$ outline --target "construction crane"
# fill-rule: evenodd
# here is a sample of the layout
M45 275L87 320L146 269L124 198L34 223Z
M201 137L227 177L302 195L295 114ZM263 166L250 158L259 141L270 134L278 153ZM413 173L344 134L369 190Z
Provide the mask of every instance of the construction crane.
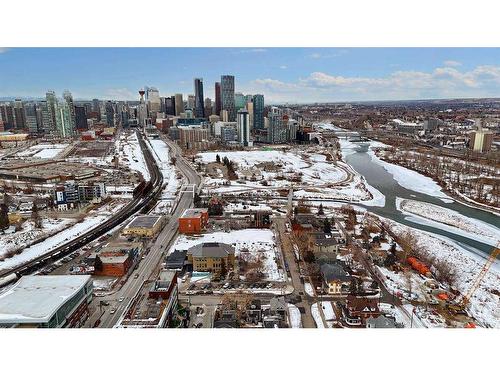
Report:
M476 291L484 277L487 273L494 262L500 253L500 240L492 251L490 255L477 276L462 299L457 305L463 310L468 304L475 291Z

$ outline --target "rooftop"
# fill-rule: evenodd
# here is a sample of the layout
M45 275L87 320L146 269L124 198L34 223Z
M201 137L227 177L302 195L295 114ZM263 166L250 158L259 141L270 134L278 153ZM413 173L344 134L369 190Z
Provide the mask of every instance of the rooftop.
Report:
M161 219L161 216L143 215L142 216L138 216L131 221L127 226L127 228L136 227L140 227L151 228L155 226L157 222Z
M221 258L226 257L230 254L234 254L235 250L232 246L227 244L215 242L209 242L205 243L202 243L194 246L188 249L188 254L190 254L194 257L210 257Z
M58 275L56 276L49 275L45 276L24 276L10 289L0 296L0 323L31 323L48 322L55 312L67 301L89 282L91 278L89 275Z
M191 209L186 209L182 215L182 218L195 217L200 217L202 214L207 212L207 209L193 208Z

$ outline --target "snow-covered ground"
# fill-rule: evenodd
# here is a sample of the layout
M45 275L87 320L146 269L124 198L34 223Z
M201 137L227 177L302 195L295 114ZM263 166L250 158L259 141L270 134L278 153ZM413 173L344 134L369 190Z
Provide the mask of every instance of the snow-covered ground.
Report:
M263 271L266 276L266 280L273 281L285 281L286 278L282 270L278 269L276 260L279 256L279 252L275 244L275 240L273 232L267 229L245 229L228 232L218 232L203 234L199 237L195 237L180 235L177 239L174 245L170 248L169 252L176 250L186 250L195 245L207 242L218 242L232 245L235 249L235 255L238 256L242 253L247 253L251 259L260 259L263 264Z
M396 198L396 206L398 210L411 216L407 220L427 225L431 225L469 238L474 238L475 240L495 246L500 239L500 231L497 227L473 218L469 218L453 210L441 207L433 204L408 199Z
M150 174L139 143L136 132L130 134L122 133L120 137L117 141L119 146L116 150L119 150L120 156L120 162L125 164L131 169L141 173L146 181L150 180Z
M11 234L5 234L0 236L0 257L4 256L8 251L18 249L29 246L30 244L39 239L57 232L68 226L76 220L63 218L59 219L45 218L42 221L42 228L40 229L35 228L34 222L30 220L23 223L21 230ZM0 268L2 263L0 260Z
M445 261L454 266L458 279L455 287L464 293L467 291L483 267L487 254L479 255L470 251L462 246L444 237L427 232L419 230L400 224L388 219L381 218L397 234L401 234L408 230L414 234L417 239L419 245L427 252L439 261ZM492 266L471 298L470 304L468 309L472 316L478 320L481 324L492 327L500 328L500 298L498 294L500 282L500 274L498 260Z
M182 180L178 179L175 166L171 165L171 162L169 154L169 147L162 139L149 139L146 143L150 149L162 173L164 180L164 188L162 192L161 200L155 208L155 212L163 214L168 213L174 205L174 201L177 196L177 192L180 186Z
M108 205L100 208L95 212L90 213L89 216L86 216L83 221L61 231L54 236L50 237L39 243L25 248L23 252L1 262L0 263L0 270L7 269L18 266L46 253L55 248L74 239L77 236L90 230L106 220L114 213L124 206L126 204L115 202L112 207Z
M25 157L32 157L46 159L51 159L55 157L63 150L69 145L67 144L41 144L32 146L25 150L16 154L16 156Z
M336 318L331 302L327 301L319 302L311 305L311 313L313 317L318 328L328 328L332 328L333 323ZM326 321L327 327L325 326L321 317L321 314L319 310L320 306L321 306Z
M299 310L295 305L289 303L288 305L290 328L302 328L301 315L300 311Z
M256 176L256 181L247 181L246 186L253 184L262 188L261 180L267 181L268 186L279 187L285 187L294 184L310 186L333 184L339 183L347 178L347 174L345 170L327 161L327 156L319 153L307 153L299 151L257 150L251 151L217 152L211 152L201 153L197 155L203 163L208 164L216 161L216 155L218 154L222 160L225 157L234 162L238 167L236 172L239 178L243 178L246 171L254 171L261 176ZM267 162L279 166L277 171L267 171L259 165ZM300 175L301 182L290 182L287 178ZM212 183L209 179L208 184Z
M304 287L305 291L309 296L313 296L314 297L315 293L314 295L314 290L312 285L311 284L306 282L305 284L304 282Z
M375 141L370 141L370 144L368 152L373 161L382 166L386 171L392 175L399 185L407 189L439 198L450 198L442 190L442 188L432 179L419 173L401 166L384 161L377 156L372 148L381 147L381 145L385 145Z

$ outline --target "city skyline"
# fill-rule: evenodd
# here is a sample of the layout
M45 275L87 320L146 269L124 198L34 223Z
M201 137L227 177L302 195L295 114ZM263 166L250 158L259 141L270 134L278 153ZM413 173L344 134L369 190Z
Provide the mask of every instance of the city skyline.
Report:
M156 86L162 96L194 94L193 78L203 78L204 97L215 100L214 86L224 74L235 76L235 92L265 95L267 103L301 103L347 101L444 99L500 96L500 53L498 49L478 48L220 48L4 48L0 54L0 97L42 97L48 89L60 94L65 90L71 91L75 100L83 99L138 100L137 90L145 86ZM145 50L149 60L144 61Z

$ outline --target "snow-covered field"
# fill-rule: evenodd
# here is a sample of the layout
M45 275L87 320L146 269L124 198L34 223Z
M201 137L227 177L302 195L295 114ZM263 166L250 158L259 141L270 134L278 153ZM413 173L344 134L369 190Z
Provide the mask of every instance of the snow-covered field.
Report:
M254 171L261 174L257 179L256 186L262 186L259 181L264 180L268 182L268 186L289 186L293 183L286 178L300 175L301 181L293 184L300 184L310 186L333 184L339 183L347 178L347 174L344 169L340 168L332 163L327 161L327 157L319 153L306 153L298 151L257 150L252 151L216 152L199 153L198 156L204 164L208 164L216 161L217 153L221 159L225 157L234 162L238 167L236 172L239 178L243 177L245 171ZM260 164L266 162L272 163L279 168L275 171L265 171L264 168L260 168Z
M333 323L336 318L331 302L327 301L322 302L318 302L311 305L311 313L313 317L318 328L328 328L332 328ZM320 306L321 306L326 321L327 327L325 326L321 317L321 314L319 310Z
M497 227L473 218L469 218L453 210L441 207L433 204L408 199L396 198L396 208L400 211L413 217L406 220L408 220L440 228L467 237L476 239L478 241L489 244L493 246L500 240L500 231Z
M0 257L4 256L8 251L17 249L28 246L36 240L57 232L70 225L75 220L63 218L59 219L45 218L42 221L42 229L35 228L34 222L30 220L23 223L22 229L14 233L0 236ZM2 261L0 261L0 266L1 268Z
M409 230L415 235L420 246L437 260L445 261L454 266L458 276L456 288L463 292L467 291L478 274L481 270L484 263L485 259L450 240L440 236L427 232L414 229L385 218L381 218L397 235ZM493 264L472 296L468 310L470 311L471 315L484 325L497 328L500 328L500 298L498 294L500 283L500 274L498 261Z
M304 282L304 287L305 291L309 296L313 296L314 297L315 293L314 295L314 290L312 285L311 284L306 282L305 284Z
M162 199L175 199L176 195L178 189L181 181L177 179L176 171L174 166L170 164L169 147L163 140L159 139L150 139L147 143L150 148L155 159L163 175L165 187L162 194Z
M138 141L137 134L134 132L130 134L122 134L117 141L119 145L116 150L120 150L120 162L125 164L131 169L141 173L146 181L150 180L150 176L149 171Z
M381 160L375 153L373 149L375 147L380 147L381 142L371 141L368 152L373 161L382 166L386 171L392 175L399 185L407 189L439 198L450 198L442 190L442 188L432 179L419 173L401 166Z
M294 305L289 303L288 305L290 328L302 328L301 315L299 309Z
M282 270L279 269L275 259L279 256L279 252L275 244L275 240L273 232L267 229L245 229L228 232L217 232L204 234L199 237L180 235L177 239L174 245L170 248L169 252L176 250L186 250L195 245L207 242L218 242L232 245L235 249L235 255L238 256L244 252L254 259L260 259L263 263L263 271L266 276L266 280L273 281L285 281L286 278Z
M16 156L25 157L32 157L46 159L51 159L55 157L63 150L69 145L67 144L40 144L29 147L27 150L25 150L16 154Z
M197 154L198 160L206 164L215 162L217 154L222 158L226 157L237 165L236 172L238 176L238 181L231 181L229 186L226 180L222 178L222 172L217 178L208 176L203 184L213 192L236 194L246 192L255 195L279 196L278 189L294 186L294 197L309 199L327 199L366 204L372 206L385 206L385 197L378 190L367 184L363 177L358 174L346 163L339 161L335 164L328 159L323 149L315 149L311 148L306 151L302 149L290 150L263 150L224 152L210 152ZM267 163L274 163L271 168Z
M88 231L108 219L110 215L117 211L125 205L125 203L116 203L111 207L108 205L103 207L87 216L83 221L63 230L56 235L48 238L40 243L25 248L23 252L1 262L0 263L0 268L1 270L15 267L20 265L48 252L56 247L68 242L75 238L77 236Z

